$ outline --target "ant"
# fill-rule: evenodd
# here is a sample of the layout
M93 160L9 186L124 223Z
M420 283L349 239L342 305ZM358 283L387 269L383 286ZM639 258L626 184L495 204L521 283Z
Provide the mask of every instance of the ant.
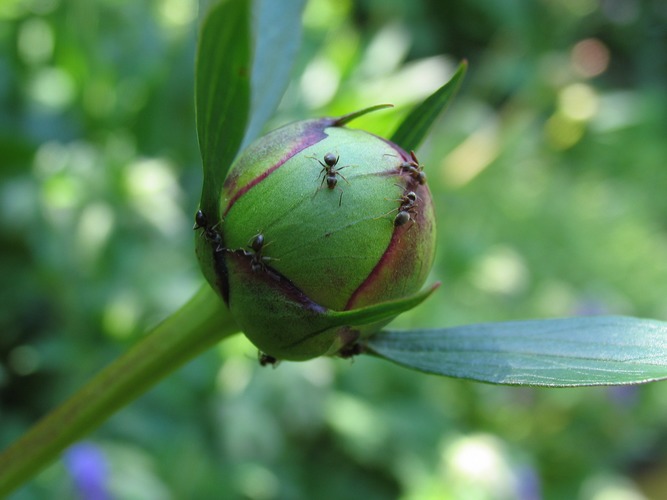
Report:
M405 224L411 220L411 218L410 213L406 210L402 210L400 211L399 211L394 219L394 225L395 227L399 227Z
M270 365L274 368L278 365L280 361L276 358L275 357L260 351L258 353L258 358L260 366L264 367Z
M251 256L251 270L254 272L265 270L265 262L275 259L262 255L263 249L271 243L264 244L264 235L260 232L250 239L247 246L252 250L252 252L243 250L243 253L247 256Z
M337 355L344 359L348 359L357 356L366 352L366 348L359 342L354 342L344 346L338 351Z
M402 196L398 199L400 203L399 207L391 210L380 217L382 217L394 211L398 211L398 212L394 219L394 226L397 227L404 225L411 220L411 213L417 206L416 202L418 198L416 193L414 191L410 191Z
M202 210L198 210L195 215L195 223L193 227L193 230L203 229L202 236L208 241L216 245L215 251L219 252L225 249L222 246L222 236L214 229L219 223L212 226L209 225L208 217L204 213Z
M349 181L339 172L350 165L338 168L335 168L339 160L339 156L335 156L334 154L329 152L324 155L324 163L316 157L311 157L318 161L322 167L320 174L322 178L320 189L326 180L328 189L334 190L338 182L337 176L339 176L349 184ZM343 191L339 186L341 193L339 200L339 205L341 207Z
M401 226L411 220L410 212L416 208L416 204L417 196L415 192L411 191L404 195L400 198L401 204L398 212L394 220L394 226L397 227Z
M412 209L416 207L416 201L418 197L415 192L411 191L401 196L398 201L401 201L400 209Z
M415 180L421 185L426 184L426 175L421 164L419 162L414 151L409 152L413 161L406 161L402 163L399 167L401 171L406 172Z

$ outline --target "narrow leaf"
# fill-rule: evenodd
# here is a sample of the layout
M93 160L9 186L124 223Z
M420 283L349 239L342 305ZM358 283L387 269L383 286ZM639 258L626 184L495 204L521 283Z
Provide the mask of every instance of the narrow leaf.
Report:
M331 311L327 313L327 327L330 328L334 326L359 326L371 324L392 318L415 307L420 304L434 292L440 286L439 282L426 289L414 295L405 298L384 302L370 306L360 308L347 311Z
M275 111L289 82L292 68L296 58L301 36L301 17L305 4L305 0L254 0L253 5L253 39L255 43L252 68L251 91L251 111L250 120L243 143L243 147L259 136L265 123Z
M340 127L344 126L353 120L368 113L383 109L389 108L393 107L393 104L379 104L356 111L342 116L334 120L334 126Z
M419 145L440 113L445 110L458 90L467 68L467 62L463 61L461 64L449 82L448 82L427 98L419 105L415 107L400 125L391 138L391 141L397 144L407 151L416 150Z
M217 199L228 169L238 150L245 132L250 102L250 0L229 0L215 4L204 19L200 34L196 59L195 88L195 104L197 129L204 170L204 179L201 206L205 213L217 213Z
M369 339L367 348L370 352L393 362L428 373L499 384L558 387L575 386L635 384L667 378L667 322L626 317L577 317L579 318L492 323L431 330L380 332Z

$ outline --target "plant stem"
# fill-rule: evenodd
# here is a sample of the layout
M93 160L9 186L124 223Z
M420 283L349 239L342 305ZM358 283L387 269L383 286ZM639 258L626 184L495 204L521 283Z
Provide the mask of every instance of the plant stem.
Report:
M23 436L0 455L0 498L9 493L43 468L67 447L102 423L115 412L146 391L163 378L197 355L239 330L222 302L206 283L185 305L157 326L144 338L129 351L109 365L77 392L35 425Z

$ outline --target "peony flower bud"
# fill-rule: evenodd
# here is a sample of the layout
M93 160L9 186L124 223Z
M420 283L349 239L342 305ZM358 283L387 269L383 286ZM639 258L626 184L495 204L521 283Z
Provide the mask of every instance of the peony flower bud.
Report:
M408 154L395 144L364 131L347 129L343 125L366 110L339 118L324 118L291 123L255 141L239 155L230 169L221 194L218 214L197 213L195 228L200 229L196 250L205 276L227 304L232 315L249 339L265 354L264 361L276 359L303 360L327 354L353 355L357 341L387 324L397 313L415 306L426 294L415 295L426 280L434 258L435 236L434 213L425 174L414 153Z

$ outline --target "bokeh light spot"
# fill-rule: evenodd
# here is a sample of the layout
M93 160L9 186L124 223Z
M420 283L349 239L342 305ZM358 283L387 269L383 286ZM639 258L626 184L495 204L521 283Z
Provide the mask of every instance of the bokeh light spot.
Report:
M109 302L104 310L102 322L105 332L110 336L117 339L124 339L130 336L135 329L140 315L140 307L136 296L129 292L122 292L117 295Z
M572 14L578 17L583 17L588 15L592 13L599 7L598 0L564 0L563 4Z
M110 237L114 226L114 212L106 203L99 202L88 205L84 209L80 218L77 233L77 240L82 253L82 257L88 261L95 259Z
M442 461L441 465L445 478L459 488L461 493L465 492L467 498L516 498L513 494L517 488L516 479L503 449L503 444L496 436L485 434L477 434L468 436L463 436L448 443L442 451ZM493 491L493 497L486 496Z
M159 5L159 11L160 18L166 26L176 28L189 25L190 23L194 21L198 13L198 4L196 0L162 0Z
M529 272L524 260L518 252L510 247L502 246L498 246L490 249L488 253L478 262L473 269L472 280L479 289L492 293L505 294L513 294L524 290L528 283L529 277Z
M443 159L440 168L441 177L444 183L451 186L460 187L468 183L486 169L497 156L500 148L497 125L492 119L485 125L475 131Z
M608 67L610 60L610 54L609 50L605 44L596 38L590 38L580 41L574 46L571 52L571 62L574 69L577 73L584 77L589 78L597 76L603 73Z
M186 223L185 218L177 203L180 192L177 181L170 166L166 161L159 159L142 159L127 166L126 173L126 185L130 199L136 211L149 221L165 235L176 235Z
M594 117L599 107L599 100L595 91L591 86L581 83L577 83L568 86L561 90L559 94L559 110L567 117L576 121L587 121Z
M54 46L54 36L53 31L48 23L39 18L30 18L21 27L18 36L18 51L21 58L28 64L38 64L46 62L51 58Z
M245 497L254 500L260 500L277 498L279 490L280 483L275 474L265 467L257 464L247 463L238 469L235 475L239 488L243 493Z
M54 211L74 208L80 203L83 194L85 190L80 180L69 175L63 174L58 174L46 180L42 187L43 200L46 206L47 211Z
M35 372L38 368L40 364L40 357L38 351L31 345L24 344L16 347L11 350L8 356L8 364L10 369L15 373L22 376L26 376Z
M388 25L378 32L371 42L359 67L360 72L371 77L376 77L389 74L399 68L400 64L407 54L410 44L410 39L409 32L401 25L396 23Z
M547 142L554 148L560 150L564 150L570 148L580 141L584 133L584 125L581 121L576 121L560 113L557 113L548 119L545 125L545 134Z
M335 95L340 81L340 73L334 64L326 58L321 57L315 59L309 64L304 72L300 81L300 87L305 104L314 109L325 105L331 101Z
M45 68L37 72L29 88L29 93L33 100L49 108L59 110L71 103L75 95L75 85L73 79L66 72L59 68L51 67L53 68Z

